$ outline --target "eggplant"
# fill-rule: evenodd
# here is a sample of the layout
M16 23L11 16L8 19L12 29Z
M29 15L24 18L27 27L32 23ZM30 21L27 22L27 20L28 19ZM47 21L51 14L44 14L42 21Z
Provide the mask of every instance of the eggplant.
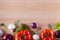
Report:
M55 37L58 38L60 38L60 30L57 30L55 33Z

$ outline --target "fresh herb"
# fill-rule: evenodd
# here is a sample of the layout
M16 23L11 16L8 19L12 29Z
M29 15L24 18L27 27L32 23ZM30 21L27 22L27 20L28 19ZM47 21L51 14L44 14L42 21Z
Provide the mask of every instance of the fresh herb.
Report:
M36 34L31 30L29 30L31 35Z
M20 20L16 20L14 23L15 25L19 25Z
M26 30L27 29L28 31L29 27L25 24L21 24L22 30Z
M41 27L39 27L38 26L37 31L40 31L41 29Z
M58 22L56 24L55 23L56 29L60 30L60 22Z
M15 30L14 28L14 33L18 32L22 30L21 26L18 26Z
M29 30L31 35L36 34L25 24L21 24L22 30L27 30L25 29Z
M48 24L48 26L52 31L52 25L50 24Z
M22 25L18 25L16 29L15 28L14 33L19 32L19 31L28 29L26 24L20 24Z
M31 30L30 29L26 24L21 24L20 26L16 28L14 33L18 32L22 30L29 30L31 34L31 35L36 34Z

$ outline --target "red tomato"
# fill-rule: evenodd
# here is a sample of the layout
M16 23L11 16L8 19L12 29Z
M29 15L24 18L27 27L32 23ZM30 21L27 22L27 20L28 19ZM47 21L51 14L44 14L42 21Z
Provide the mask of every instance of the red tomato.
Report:
M21 31L16 33L15 38L15 40L22 40L21 36L25 37L24 38L24 40L32 40L32 38L29 31L27 30L23 30Z
M41 40L53 40L53 33L50 29L47 29L43 30L40 34Z

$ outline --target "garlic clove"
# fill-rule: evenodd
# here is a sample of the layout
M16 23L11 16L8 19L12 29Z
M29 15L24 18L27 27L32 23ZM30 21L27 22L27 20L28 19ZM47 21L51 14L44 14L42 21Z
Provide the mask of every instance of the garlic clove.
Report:
M3 32L0 28L0 38L3 34Z
M33 36L33 40L39 40L40 38L38 34L34 34Z
M15 29L17 27L13 24L9 24L7 28L11 30Z

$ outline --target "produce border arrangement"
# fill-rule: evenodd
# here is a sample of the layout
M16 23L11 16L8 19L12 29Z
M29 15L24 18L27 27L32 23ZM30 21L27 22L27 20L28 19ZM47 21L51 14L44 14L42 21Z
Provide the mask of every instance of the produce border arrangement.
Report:
M38 23L34 22L31 23L31 27L34 29L37 29L37 31L43 30L38 34L37 34L33 31L30 29L29 25L28 25L24 23L20 23L20 22L21 21L17 20L12 24L10 24L6 27L5 23L0 23L0 27L1 25L0 30L0 40L60 40L60 22L55 23L55 28L54 29L51 27L54 27L50 24L48 24L47 28L46 28L42 30L42 28L41 27L37 27L39 26ZM15 34L13 35L9 34L4 32L2 28L1 30L1 27L5 27L9 30ZM53 31L54 30L56 31Z

